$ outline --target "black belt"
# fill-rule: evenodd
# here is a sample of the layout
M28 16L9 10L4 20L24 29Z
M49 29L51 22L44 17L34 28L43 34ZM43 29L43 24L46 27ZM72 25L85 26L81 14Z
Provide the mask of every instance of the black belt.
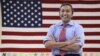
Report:
M63 56L82 56L79 54L66 54ZM60 55L54 55L57 56L62 56Z

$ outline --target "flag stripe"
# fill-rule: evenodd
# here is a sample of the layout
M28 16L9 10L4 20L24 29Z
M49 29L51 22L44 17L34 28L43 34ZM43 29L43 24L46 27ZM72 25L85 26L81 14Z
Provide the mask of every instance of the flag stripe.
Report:
M20 52L18 51L23 52L51 52L51 50L50 49L42 48L5 48L1 49L2 51L0 52ZM84 48L83 51L88 52L100 52L100 48Z
M76 12L72 15L75 16L100 16L100 12ZM59 16L59 12L50 12L44 11L43 14L45 16Z
M43 40L2 40L3 45L5 43L14 43L17 44L15 43L20 44L43 44ZM100 40L85 40L85 43L98 44L100 44Z
M41 2L46 3L51 3L49 4L55 3L56 4L61 3L65 3L65 2L73 4L100 4L100 2L96 1L61 1L63 0L59 1L48 0L44 0Z
M9 28L3 27L2 31L15 32L46 32L50 29L48 28L28 28L30 29L26 28L22 28L24 29L18 28L10 28L12 29ZM99 31L100 28L88 28L84 28L84 32L100 32L100 29ZM16 30L15 31L15 29L16 29ZM45 29L45 30L44 31L44 29Z
M100 28L100 24L80 24L84 27L89 28ZM49 26L53 24L43 24L43 27L51 27Z
M47 32L8 32L4 31L3 30L2 35L10 35L23 36L45 36ZM88 35L93 35L91 36L96 35L100 35L100 32L85 32L85 35L90 36Z
M72 4L72 7L75 8L84 8L82 9L86 8L100 8L100 4ZM43 3L42 6L44 8L59 8L61 4L57 4L53 3L55 4L47 3ZM54 5L55 5L55 6L54 7ZM91 6L92 6L93 7L91 7Z
M46 36L27 36L21 37L23 36L16 36L8 35L4 35L0 38L3 40L44 40L42 39ZM100 40L100 34L99 36L93 35L95 36L87 36L86 35L85 40Z
M73 16L73 18L71 19L76 20L100 20L100 16ZM46 19L51 20L60 20L60 17L58 16L43 16L44 21L45 19L48 20Z
M83 8L85 9L79 8L74 8L76 9L72 9L76 12L100 12L100 8ZM55 12L59 11L59 8L44 8L41 10L46 11L54 11L52 12L57 11Z
M12 43L5 43L3 44L2 44L0 48L45 48L44 44L24 44ZM99 44L95 43L97 44L86 43L84 46L84 48L100 48L100 44L98 43Z

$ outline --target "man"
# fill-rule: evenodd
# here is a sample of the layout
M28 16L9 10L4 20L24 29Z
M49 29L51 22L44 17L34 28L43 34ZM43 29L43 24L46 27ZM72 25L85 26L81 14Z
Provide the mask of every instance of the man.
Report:
M52 56L82 56L82 53L84 41L84 36L85 38L83 27L77 23L76 23L72 21L71 20L71 19L73 15L73 9L71 4L69 4L65 3L61 5L59 13L61 20L62 21L58 23L53 25L50 27L48 32L45 38L44 39L44 44L46 48L48 48L52 49Z

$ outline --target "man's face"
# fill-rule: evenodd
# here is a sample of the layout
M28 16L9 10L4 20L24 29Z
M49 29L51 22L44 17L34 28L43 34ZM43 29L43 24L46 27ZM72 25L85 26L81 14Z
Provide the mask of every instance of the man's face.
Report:
M64 7L63 5L60 9L60 17L62 21L67 23L68 22L69 22L72 16L72 10L70 6L66 5Z

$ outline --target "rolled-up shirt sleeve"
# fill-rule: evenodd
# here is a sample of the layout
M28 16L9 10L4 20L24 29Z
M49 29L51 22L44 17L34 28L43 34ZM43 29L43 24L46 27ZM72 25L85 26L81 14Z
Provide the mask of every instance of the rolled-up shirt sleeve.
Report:
M75 33L78 38L78 40L77 44L78 44L82 47L83 47L85 40L84 41L85 36L83 27L80 25L78 25L75 30Z
M56 25L52 25L52 27L51 25L47 33L47 34L43 39L44 44L46 41L50 40L50 36L55 34L54 33L55 28L54 30L55 26Z

